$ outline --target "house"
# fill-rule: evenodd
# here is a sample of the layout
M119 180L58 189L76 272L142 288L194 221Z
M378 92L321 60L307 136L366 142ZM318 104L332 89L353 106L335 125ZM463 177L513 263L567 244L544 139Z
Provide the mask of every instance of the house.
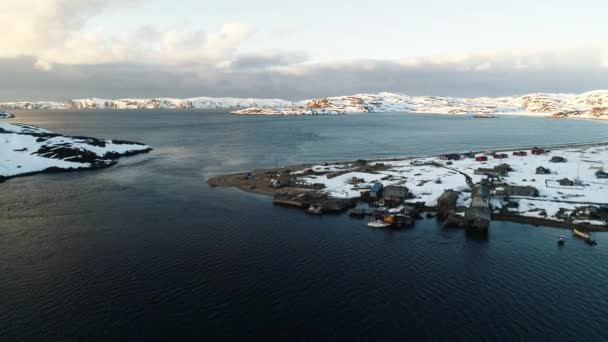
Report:
M525 151L514 151L513 154L513 156L527 156L527 152Z
M451 154L444 154L439 156L439 159L444 160L460 160L460 155L458 154L453 153Z
M509 164L505 163L503 163L499 165L494 167L494 169L498 171L502 171L506 173L514 170L512 168Z
M557 163L563 163L567 161L566 158L559 156L553 156L550 160L550 162Z
M388 199L393 201L402 202L406 199L407 199L409 195L409 191L407 187L403 186L391 185L387 185L389 186L384 187L383 193L383 197L384 199Z
M490 176L495 178L502 177L507 175L507 172L493 168L479 168L473 171L475 175Z
M558 180L558 183L562 186L574 186L575 184L575 182L567 178L563 178L563 179Z
M370 197L374 199L379 199L382 197L383 185L382 183L374 183L371 188L370 191Z
M366 181L362 178L353 177L350 181L350 184L355 185L360 184L365 182Z
M477 162L481 162L489 160L488 159L488 157L486 156L477 156L476 158L475 156L475 161Z
M539 196L539 192L535 187L531 186L520 186L504 185L496 188L495 193L498 196L506 196L504 197L513 196L518 196L537 197Z
M493 158L496 159L501 159L508 158L508 154L504 153L500 153L500 154L497 153L493 155Z
M540 166L536 168L536 174L549 174L551 173L550 169Z
M466 152L468 153L464 153L463 152L462 157L467 158L475 158L475 153L471 152Z
M595 176L599 179L608 179L608 172L606 172L602 170L599 170L595 172Z
M545 153L545 150L541 148L535 147L534 146L531 150L531 154L536 155L541 155Z

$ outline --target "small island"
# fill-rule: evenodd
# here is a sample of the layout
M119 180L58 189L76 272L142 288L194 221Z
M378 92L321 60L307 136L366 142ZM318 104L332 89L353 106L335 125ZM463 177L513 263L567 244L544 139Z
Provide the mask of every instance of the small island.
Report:
M4 111L0 111L0 119L3 119L14 118L14 115L8 112Z
M118 158L148 152L152 150L148 145L135 142L116 140L101 139L77 136L67 136L56 134L35 126L17 123L0 123L0 183L11 178L41 173L103 168L115 165Z
M433 157L370 161L362 160L311 165L302 165L271 169L265 169L210 178L207 183L212 186L229 186L261 194L273 196L273 203L301 208L312 214L336 213L350 209L351 216L363 217L371 215L371 221L382 221L385 225L396 226L391 222L400 222L397 226L408 225L425 214L429 217L440 216L444 226L462 227L474 232L487 232L491 220L502 220L562 228L577 228L587 231L608 231L608 144L586 144L547 148L533 147L524 149L484 151L445 154Z

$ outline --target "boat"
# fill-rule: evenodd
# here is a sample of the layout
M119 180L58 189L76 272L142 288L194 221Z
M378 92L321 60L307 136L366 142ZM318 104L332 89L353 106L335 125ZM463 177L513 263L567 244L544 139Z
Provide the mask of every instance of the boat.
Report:
M588 233L583 232L574 228L572 230L574 236L584 239L585 243L589 244L590 245L594 245L598 243L593 239L591 237Z
M472 116L475 118L497 118L499 117L489 114L479 113L481 114L476 114Z
M322 214L322 209L320 205L312 205L307 209L307 213L312 214L318 215Z
M370 227L375 228L385 228L391 225L388 223L386 223L382 220L373 220L368 223L369 228Z
M559 235L561 236L558 236L558 245L564 245L565 243L565 237L563 235Z

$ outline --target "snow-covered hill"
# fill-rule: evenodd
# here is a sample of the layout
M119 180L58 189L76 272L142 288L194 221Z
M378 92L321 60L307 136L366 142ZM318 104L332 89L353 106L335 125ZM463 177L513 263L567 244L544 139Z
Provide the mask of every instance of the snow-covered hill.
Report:
M198 97L198 98L181 99L163 98L137 99L120 99L114 100L94 98L86 99L74 99L64 103L56 102L14 102L0 103L0 109L10 110L21 109L231 109L255 107L273 107L290 106L294 104L289 101L277 99L251 99Z
M274 114L283 115L361 113L394 112L428 113L443 114L508 114L535 115L555 117L572 117L602 119L608 119L608 90L601 90L580 94L531 94L527 95L493 98L484 97L476 98L464 98L425 96L409 96L405 94L395 93L363 94L315 99L298 102L291 106L263 107L250 108L233 111L234 114Z
M346 96L331 97L294 102L278 99L258 99L216 98L204 97L185 99L162 98L109 100L96 98L71 100L65 103L53 102L18 102L0 103L0 109L10 110L15 109L231 109L233 114L270 115L340 114L348 113L404 112L446 114L511 114L602 119L608 119L608 90L599 90L578 94L558 94L540 93L517 96L491 98L487 97L471 98L442 97L438 96L411 96L400 93L361 94Z
M125 141L100 139L85 137L70 137L51 133L38 127L22 124L0 123L0 182L9 178L43 172L54 172L62 170L72 170L101 168L111 166L116 163L115 159L124 156L147 152L151 150L149 146L138 143Z

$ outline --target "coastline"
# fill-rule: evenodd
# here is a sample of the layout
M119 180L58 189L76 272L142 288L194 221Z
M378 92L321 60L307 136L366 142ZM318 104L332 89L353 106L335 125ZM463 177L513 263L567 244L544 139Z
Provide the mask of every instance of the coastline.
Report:
M135 142L111 139L102 139L80 136L68 136L52 133L39 127L17 123L0 123L0 134L4 143L0 146L0 152L2 156L2 164L0 164L0 183L13 178L29 176L44 173L54 173L107 168L116 165L119 158L150 152L153 148L144 144Z
M299 175L309 173L314 164L302 164L276 168L258 169L252 172L256 175L254 180L247 179L246 173L234 173L210 177L206 182L212 187L234 187L244 191L262 195L275 197L274 204L280 204L298 207L305 209L312 204L310 203L280 199L276 200L279 194L284 197L285 192L294 192L300 196L304 193L323 193L324 191L309 184L274 188L271 183L276 176L288 174L292 176L283 179L291 184L293 180L297 180ZM553 219L548 217L528 216L507 211L505 207L501 211L495 210L491 214L492 220L518 222L538 226L545 226L559 228L570 228L577 227L589 231L608 231L608 224L602 224L595 220L572 220ZM337 168L349 166L359 163L365 163L365 165L381 165L384 169L384 163L395 163L399 164L412 163L422 158L428 159L435 158L431 156L423 157L411 156L403 158L390 158L367 160L328 162L322 164ZM590 142L588 143L552 144L537 146L543 149L554 149L560 151L567 149L608 148L608 142ZM492 153L512 152L516 150L525 150L525 147L493 149ZM431 205L418 206L428 212L438 212L437 204ZM355 205L361 198L354 202L347 202L336 211L343 211ZM589 204L589 202L579 201L568 202L571 206ZM345 199L335 199L326 193L323 201L341 200ZM603 201L600 203L592 202L606 208L608 204ZM488 151L464 152L476 154L488 153ZM556 199L547 201L553 204L562 202ZM336 172L336 174L349 172L345 170ZM415 200L404 204L416 204ZM439 167L446 167L444 164ZM374 173L373 169L370 173Z

